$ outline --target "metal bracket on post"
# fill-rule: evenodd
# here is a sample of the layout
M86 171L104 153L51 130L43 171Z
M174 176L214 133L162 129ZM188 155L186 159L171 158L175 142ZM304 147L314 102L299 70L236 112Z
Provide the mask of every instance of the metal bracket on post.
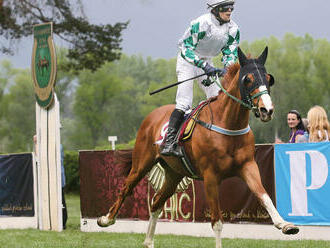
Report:
M117 136L108 136L108 140L111 144L112 148L112 150L115 150L115 143L117 140Z

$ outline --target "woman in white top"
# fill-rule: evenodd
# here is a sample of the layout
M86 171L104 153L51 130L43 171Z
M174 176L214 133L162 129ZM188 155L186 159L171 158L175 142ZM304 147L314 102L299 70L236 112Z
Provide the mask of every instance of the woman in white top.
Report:
M316 105L309 110L307 116L308 121L309 137L309 142L316 142L329 141L330 135L330 125L328 120L326 111L320 106Z

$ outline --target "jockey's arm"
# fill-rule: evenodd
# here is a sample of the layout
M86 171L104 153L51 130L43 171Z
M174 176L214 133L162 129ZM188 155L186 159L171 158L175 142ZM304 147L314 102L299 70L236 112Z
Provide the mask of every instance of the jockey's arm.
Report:
M235 63L238 57L238 55L237 50L239 45L240 39L240 33L239 29L237 25L235 25L229 29L229 35L228 40L226 46L222 48L222 56L223 54L221 61L224 65L224 67L228 67L230 65Z
M200 22L196 22L191 24L191 25L186 31L183 38L183 45L181 48L181 56L188 62L198 67L198 68L202 68L205 66L206 62L202 59L201 60L197 54L196 54L195 50L200 40L202 40L206 34L206 31L203 31L203 26Z

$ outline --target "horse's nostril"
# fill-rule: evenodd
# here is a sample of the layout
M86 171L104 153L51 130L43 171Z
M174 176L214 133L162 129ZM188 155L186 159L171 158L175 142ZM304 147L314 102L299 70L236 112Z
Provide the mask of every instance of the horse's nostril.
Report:
M275 110L271 109L269 111L269 115L272 115L274 111Z
M267 115L271 116L273 113L273 109L271 109L268 111L265 107L261 107L260 110L261 113Z
M262 107L261 106L260 111L262 114L267 114L268 112L266 108Z

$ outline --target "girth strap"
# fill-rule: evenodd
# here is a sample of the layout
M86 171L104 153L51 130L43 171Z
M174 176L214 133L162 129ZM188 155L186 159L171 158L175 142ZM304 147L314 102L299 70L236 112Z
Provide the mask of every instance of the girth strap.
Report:
M222 128L218 126L212 124L206 123L198 119L197 120L195 119L196 122L202 126L208 129L219 133L222 134L230 136L237 136L246 134L250 131L250 127L249 124L246 128L238 130L230 130Z
M195 166L191 163L185 151L184 146L180 146L179 148L181 149L182 153L185 156L181 157L180 157L182 164L183 162L184 168L190 175L189 177L197 180L201 180L201 179L197 174Z

